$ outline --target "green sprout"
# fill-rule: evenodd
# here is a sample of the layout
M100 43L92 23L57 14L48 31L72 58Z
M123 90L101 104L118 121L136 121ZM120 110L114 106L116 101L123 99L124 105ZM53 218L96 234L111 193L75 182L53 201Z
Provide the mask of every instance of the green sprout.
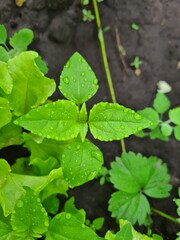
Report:
M138 31L140 28L140 26L138 24L134 23L132 25L131 23L131 28L134 30Z
M142 64L142 62L138 56L136 56L133 61L133 63L132 61L130 65L136 69L139 69L141 64Z
M84 9L82 10L83 16L83 21L86 22L92 22L90 21L94 20L95 17L94 16L92 13L92 12L93 11Z

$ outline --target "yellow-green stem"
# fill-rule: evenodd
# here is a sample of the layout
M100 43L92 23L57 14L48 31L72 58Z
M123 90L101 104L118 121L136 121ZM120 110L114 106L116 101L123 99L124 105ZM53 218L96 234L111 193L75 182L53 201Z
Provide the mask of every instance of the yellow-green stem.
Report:
M105 44L103 32L101 25L101 21L99 13L98 5L96 0L93 0L94 11L95 13L96 22L98 29L98 36L100 44L102 57L103 58L103 62L106 75L109 88L110 93L111 95L112 101L113 103L117 103L114 89L112 80L111 75L107 58L107 56ZM121 139L121 143L122 151L124 152L126 151L125 146L124 139Z
M177 219L159 210L154 208L151 208L152 212L153 212L165 218L178 224L180 224Z

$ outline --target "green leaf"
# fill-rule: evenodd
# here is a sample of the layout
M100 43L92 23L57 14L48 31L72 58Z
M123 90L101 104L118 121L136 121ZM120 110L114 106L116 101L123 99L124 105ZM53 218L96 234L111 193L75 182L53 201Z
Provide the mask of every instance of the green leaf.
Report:
M47 231L49 223L49 221L48 216L46 211L43 207L38 196L32 189L28 187L24 187L25 191L25 192L17 202L15 206L14 210L11 216L11 223L13 230L21 236L23 235L25 240L29 237L37 238L41 237L43 233Z
M84 209L80 209L80 210L76 208L74 204L74 199L75 201L74 197L72 197L68 200L67 200L64 206L64 210L66 213L70 213L71 214L75 217L81 222L83 223L85 222L86 212L85 213Z
M53 102L37 108L33 110L32 110L27 114L21 117L17 120L16 119L15 124L17 124L32 132L33 133L43 137L49 138L57 140L68 140L72 139L76 137L80 131L80 125L78 121L79 119L79 111L77 106L72 102L65 100L58 100L60 101Z
M161 131L164 136L170 136L173 130L173 127L168 124L164 122L164 123L161 124Z
M153 106L158 113L162 114L166 112L170 107L170 105L171 105L169 100L166 96L165 94L161 93L157 93L153 103Z
M15 239L13 235L13 233L12 230L13 232L10 222L10 217L5 218L3 214L2 208L0 206L0 239L3 240L13 240Z
M87 139L83 142L79 139L75 139L74 142L70 143L68 147L64 150L62 157L61 165L63 170L63 174L65 179L69 184L70 187L73 187L78 186L95 178L98 173L100 170L103 163L103 157L102 153L99 149L98 147L97 147Z
M134 224L137 220L141 224L145 224L150 212L149 204L146 198L143 194L156 198L163 198L168 196L170 191L171 187L169 183L170 177L167 172L167 168L166 164L162 164L161 160L155 157L148 158L144 157L140 154L135 154L132 152L127 153L123 153L121 158L116 158L116 162L111 163L110 180L116 189L121 190L113 194L109 202L109 209L112 213L112 216L118 219L124 218L132 222Z
M180 126L175 126L174 129L174 135L176 139L176 140L180 141Z
M9 59L9 54L5 49L4 47L0 46L0 61L5 62L7 62Z
M47 198L43 201L43 205L47 212L54 215L57 214L57 213L59 209L59 198L55 195L51 195L51 196Z
M2 186L7 179L8 176L11 171L11 169L9 165L6 160L2 159L0 159L0 177L1 175L0 182L0 187Z
M92 223L94 227L95 230L100 230L103 226L105 219L103 217L99 217L99 218L94 219Z
M87 116L87 112L85 103L84 103L81 108L79 115L80 129L80 134L82 141L84 141L87 133L88 131Z
M150 139L155 140L153 139L157 139L156 138L161 140L164 141L169 141L169 137L163 135L161 131L160 126L158 126L154 129L152 129L152 131L150 133Z
M12 117L12 115L10 109L8 100L4 98L0 97L0 117L1 115L0 120L0 128L4 126L10 122Z
M13 48L19 50L17 51L22 51L26 50L28 46L29 46L33 39L34 38L34 34L33 34L32 30L28 29L29 28L26 28L22 29L17 32L11 37L9 42L10 44Z
M48 72L48 68L45 62L45 61L42 60L41 56L37 56L39 57L35 58L35 62L38 67L41 71L42 73L46 75Z
M109 103L101 102L102 103L95 104L91 110L90 113L89 122L90 130L94 137L98 139L103 141L107 141L118 140L129 136L130 135L142 130L142 129L150 126L150 121L143 118L143 117L136 113L132 110L124 107L118 104Z
M10 123L6 125L0 129L0 149L1 149L8 146L14 145L18 145L22 144L23 140L21 133L22 129L21 127L17 126L12 123Z
M149 120L154 124L152 125L149 126L150 129L154 129L158 124L160 120L159 118L159 114L152 108L146 108L137 112L139 114L145 118Z
M10 94L12 90L13 86L13 80L10 75L8 71L8 64L3 62L0 62L0 77L1 81L0 82L0 86L2 89L6 94Z
M4 25L0 24L0 44L5 44L6 43L7 35L7 31Z
M150 207L149 203L147 199L144 195L140 193L136 193L132 194L120 191L113 193L109 202L109 211L112 212L111 216L116 218L118 220L123 219L121 218L126 219L132 223L134 225L137 221L139 225L145 224L146 220L150 213Z
M178 194L179 198L174 200L178 208L177 207L177 212L178 216L180 217L180 187L178 190ZM179 231L177 234L179 237L176 239L178 240L180 236L180 233ZM180 222L180 219L179 217L178 220L177 218L178 222Z
M116 235L115 239L113 240L133 240L132 228L130 223L128 223L124 225L121 229Z
M176 107L178 108L175 108L169 111L169 117L172 123L173 122L175 124L180 125L180 107Z
M31 188L37 192L37 193L41 192L42 197L43 201L45 198L44 196L48 197L49 196L46 192L50 184L53 184L53 181L58 180L58 185L56 181L56 186L60 188L59 189L58 193L64 192L65 187L67 191L67 184L63 179L62 169L60 167L59 169L55 169L51 171L51 173L47 176L34 176L15 174L10 172L8 175L4 176L5 175L0 175L0 183L4 183L0 187L0 205L2 206L3 210L5 216L8 216L13 210L16 203L25 191L23 187L23 186L27 186ZM0 159L0 169L2 164ZM11 193L11 198L9 197L9 193ZM51 195L54 194L52 188L52 192Z
M73 55L68 61L65 66L61 74L60 79L60 84L59 88L62 93L67 99L71 100L77 104L79 105L85 102L89 99L97 92L98 86L98 82L96 77L94 73L89 65L83 57L77 52L73 54Z
M98 237L96 233L90 228L85 225L75 217L69 213L67 213L63 212L63 213L57 215L51 220L49 228L49 231L47 232L45 240L85 240L89 239L98 240L103 240L102 238ZM57 227L58 225L58 229Z
M10 104L14 112L15 115L19 116L28 112L32 108L36 107L41 104L45 102L49 96L51 96L55 89L55 82L51 79L44 76L36 65L34 59L37 58L38 54L29 50L28 52L24 52L9 60L8 65L8 69L10 74L13 79L13 89L9 97Z

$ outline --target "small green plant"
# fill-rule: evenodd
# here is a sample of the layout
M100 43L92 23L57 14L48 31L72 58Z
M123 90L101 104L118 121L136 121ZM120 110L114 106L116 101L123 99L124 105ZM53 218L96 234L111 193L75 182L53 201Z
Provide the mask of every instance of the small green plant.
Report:
M94 15L93 15L91 10L83 9L82 11L83 17L83 21L86 22L90 22L95 19Z
M175 202L178 208L177 209L177 213L179 217L180 217L180 187L178 190L178 194L179 198L174 200L176 201ZM180 240L180 232L177 233L178 237L176 240ZM180 218L179 219L178 217L177 221L180 223Z
M136 56L133 61L133 63L132 61L130 65L136 69L139 69L142 63L142 62L138 56Z
M137 31L141 28L140 27L138 24L134 23L132 23L131 26L132 29Z
M137 135L137 136L142 137L148 136L152 139L156 139L157 138L164 141L168 141L173 132L174 132L174 136L176 140L180 141L180 107L175 107L177 108L170 109L171 104L169 100L165 94L161 93L157 93L153 103L153 108L149 107L139 111L137 112L148 119L151 119L154 125L149 127L149 131L140 131Z

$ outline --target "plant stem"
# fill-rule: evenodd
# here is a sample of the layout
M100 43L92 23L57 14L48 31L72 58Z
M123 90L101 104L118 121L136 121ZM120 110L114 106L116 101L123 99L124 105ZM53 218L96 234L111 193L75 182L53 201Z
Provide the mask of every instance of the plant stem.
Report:
M159 210L154 208L151 208L151 210L155 213L156 213L161 216L169 220L178 224L180 224L177 219Z
M100 17L99 12L97 1L98 0L93 0L94 11L95 13L96 22L98 30L98 36L100 44L102 57L107 80L112 100L113 103L117 103L114 89L112 80L111 75L107 58L107 56L105 44L103 32L101 25L101 21ZM124 152L126 151L125 146L124 139L121 139L121 142L122 152Z

